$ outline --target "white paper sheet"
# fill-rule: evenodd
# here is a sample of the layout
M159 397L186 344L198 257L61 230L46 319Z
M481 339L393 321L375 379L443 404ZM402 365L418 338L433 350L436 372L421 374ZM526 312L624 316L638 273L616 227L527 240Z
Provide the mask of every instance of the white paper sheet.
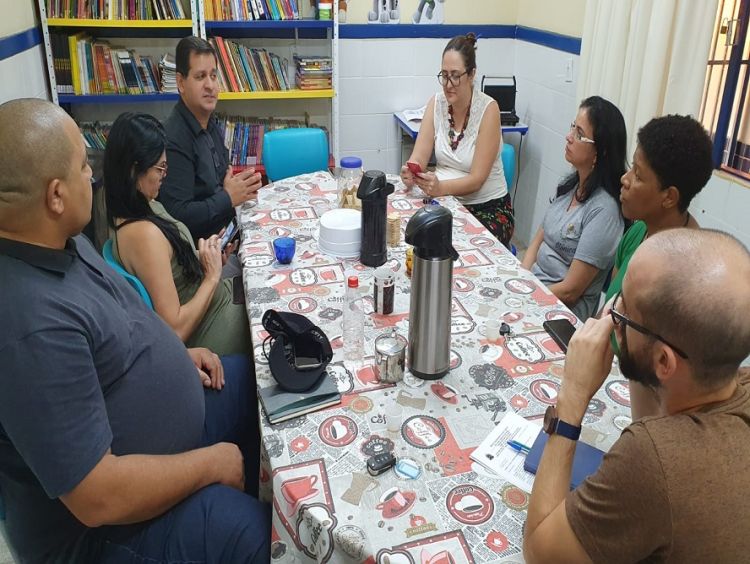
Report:
M533 485L534 475L524 470L525 454L518 452L510 447L507 443L512 440L531 447L541 429L541 425L529 421L514 413L508 413L498 424L482 443L471 453L470 457L490 471L494 473L530 494Z
M407 121L422 121L426 108L426 106L420 107L422 108L411 110L404 110L403 113L404 116Z

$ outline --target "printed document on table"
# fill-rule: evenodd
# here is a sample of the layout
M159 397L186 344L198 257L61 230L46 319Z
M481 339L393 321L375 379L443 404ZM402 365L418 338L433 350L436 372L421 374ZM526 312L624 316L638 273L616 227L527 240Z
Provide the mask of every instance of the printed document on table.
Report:
M530 493L533 485L534 475L524 470L525 454L512 449L507 443L512 440L531 447L541 431L541 426L512 412L507 414L481 444L471 453L470 457L490 471L525 491Z
M421 107L421 108L413 110L404 110L403 113L404 116L407 121L422 121L426 108L426 106Z

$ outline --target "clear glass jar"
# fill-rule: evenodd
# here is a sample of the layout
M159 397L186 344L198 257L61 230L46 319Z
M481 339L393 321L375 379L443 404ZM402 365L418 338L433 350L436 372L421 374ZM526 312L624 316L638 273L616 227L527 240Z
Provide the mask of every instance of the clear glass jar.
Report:
M343 157L340 161L340 173L337 184L339 207L348 208L361 209L361 201L355 196L363 174L362 165L362 160L358 157L351 156L349 157Z

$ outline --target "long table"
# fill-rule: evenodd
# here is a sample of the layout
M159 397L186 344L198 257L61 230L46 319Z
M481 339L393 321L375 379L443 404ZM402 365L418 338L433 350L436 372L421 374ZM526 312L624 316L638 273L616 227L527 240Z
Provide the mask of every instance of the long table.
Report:
M373 315L372 268L323 255L316 246L318 217L336 204L336 181L327 173L314 173L279 181L261 190L258 206L238 211L243 231L241 249L248 310L255 350L257 380L260 388L274 383L260 345L266 335L260 320L266 308L303 313L326 332L335 350L329 370L343 396L341 405L272 426L262 417L261 495L273 505L272 562L337 562L354 563L521 562L522 530L530 494L483 469L468 457L506 413L513 412L539 423L547 406L555 403L565 356L541 327L545 319L576 318L452 197L440 201L454 213L454 243L460 258L455 265L451 327L451 371L444 379L413 387L403 382L395 386L380 384L372 367L375 337L394 328L407 337L410 281L405 272L405 243L389 248L388 266L396 275L395 305L392 315ZM628 384L615 368L603 387L590 402L581 439L606 451L630 422ZM364 363L353 374L343 363L341 320L345 275L356 271L364 288L366 317ZM365 461L370 455L389 450L419 469L419 477L412 480L391 470L375 479L366 473ZM421 194L408 194L395 176L388 179L399 186L389 200L389 210L400 213L403 229L409 217L422 206ZM298 249L291 265L279 265L273 260L272 239L287 235L295 237ZM513 337L491 344L482 335L484 321L491 318L505 320L513 329ZM401 411L399 432L388 431L386 410L395 403L390 412Z

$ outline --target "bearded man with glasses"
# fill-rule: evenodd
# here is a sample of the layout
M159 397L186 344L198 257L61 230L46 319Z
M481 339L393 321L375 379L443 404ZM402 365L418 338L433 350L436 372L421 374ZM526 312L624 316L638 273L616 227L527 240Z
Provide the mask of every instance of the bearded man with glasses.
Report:
M524 553L526 562L742 562L750 552L750 508L741 493L750 487L750 377L738 367L750 353L750 253L737 239L717 231L679 228L658 233L642 243L631 260L620 293L602 318L589 320L571 339L558 400L546 429L550 434L532 490L525 530ZM628 426L606 456L598 470L573 492L568 491L575 443L569 429L579 429L589 402L603 384L614 357L609 335L614 331L619 348L620 367L623 375L652 389L658 401L655 411Z

